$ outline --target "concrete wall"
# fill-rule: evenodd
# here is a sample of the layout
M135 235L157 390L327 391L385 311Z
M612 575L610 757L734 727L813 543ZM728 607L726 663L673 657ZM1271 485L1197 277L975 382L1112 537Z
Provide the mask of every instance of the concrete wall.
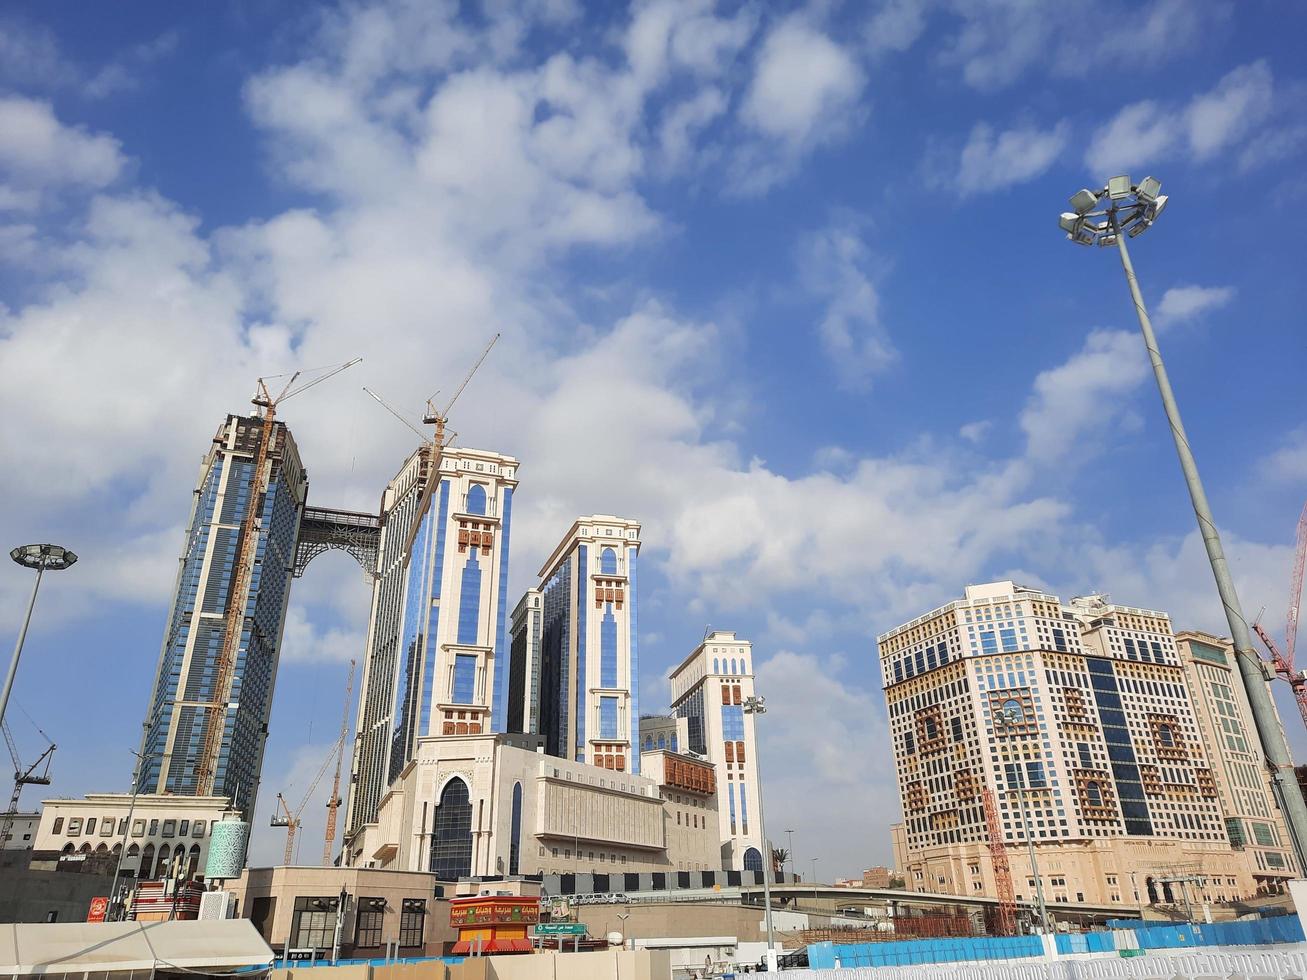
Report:
M0 922L36 923L50 921L50 913L54 913L58 922L85 922L92 897L109 895L112 876L29 869L18 864L0 868Z
M337 967L292 968L271 971L270 980L671 980L670 954L664 950L609 950L593 952L564 954L544 953L473 958L454 964L433 961L385 966L354 965Z

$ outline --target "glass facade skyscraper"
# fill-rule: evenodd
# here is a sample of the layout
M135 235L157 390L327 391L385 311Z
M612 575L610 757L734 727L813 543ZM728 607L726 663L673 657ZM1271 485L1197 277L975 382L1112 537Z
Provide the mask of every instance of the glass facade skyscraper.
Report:
M255 460L262 434L262 419L230 415L217 432L201 466L169 618L144 727L142 752L147 758L141 773L141 792L189 796L201 793L199 772L208 705L223 696L215 690L226 622L232 603L244 603L243 625L222 723L220 747L213 782L213 795L225 796L248 817L257 793L300 522L309 484L291 433L282 423L274 424L267 459L267 489L260 499L252 499ZM250 506L257 506L255 563L247 596L232 595L245 518Z

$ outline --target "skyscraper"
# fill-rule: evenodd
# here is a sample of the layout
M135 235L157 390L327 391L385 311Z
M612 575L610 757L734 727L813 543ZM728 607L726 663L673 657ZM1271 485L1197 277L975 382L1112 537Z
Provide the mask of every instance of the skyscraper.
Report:
M268 488L260 500L251 499L263 422L257 417L227 416L201 466L153 691L144 724L140 788L143 793L201 795L200 766L207 716L215 704L223 705L212 791L249 815L257 794L299 527L309 484L289 429L275 422L266 458ZM233 603L245 605L228 698L217 687L226 620ZM256 559L247 594L233 595L248 510L256 506L252 528L258 536Z
M763 845L756 819L759 809L759 795L754 716L744 714L743 702L754 694L751 643L728 631L713 631L670 675L673 714L687 722L687 744L681 747L710 760L716 767L717 808L722 848L722 867L728 870L763 871Z
M1256 891L1246 856L1232 848L1218 793L1213 748L1204 742L1169 618L1164 612L1112 604L1099 595L1064 602L1039 590L999 582L967 587L963 597L877 637L903 809L907 886L919 891L996 894L988 846L984 790L993 794L1018 900L1035 898L1035 876L1026 852L1028 838L1035 846L1043 890L1049 902L1124 902L1167 902L1179 900L1169 881L1201 867L1211 900L1233 899Z
M538 734L540 729L539 708L542 675L540 657L542 615L542 597L539 589L528 589L514 608L511 619L511 656L509 685L508 732Z
M438 474L432 475L428 448L411 455L382 498L382 534L361 692L351 792L349 836L375 821L382 796L412 758L419 737L506 731L508 679L507 584L510 525L517 461L511 457L479 450L448 447L441 452Z
M637 636L637 558L640 546L638 522L608 515L594 515L577 519L541 569L542 618L539 657L541 680L537 689L523 689L526 697L536 699L522 711L525 718L535 714L547 753L609 769L639 772L638 729L639 722Z

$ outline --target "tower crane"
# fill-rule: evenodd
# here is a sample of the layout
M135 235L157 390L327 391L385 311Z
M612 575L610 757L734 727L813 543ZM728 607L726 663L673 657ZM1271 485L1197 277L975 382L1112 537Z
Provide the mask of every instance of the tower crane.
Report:
M50 785L49 769L56 746L38 726L37 730L48 743L46 747L31 765L25 768L20 759L12 732L8 724L0 720L0 726L14 766L14 787L9 806L0 822L0 847L3 847L10 833L17 810L19 800L23 787L27 785Z
M293 862L295 838L302 823L301 816L311 796L323 777L337 751L334 744L332 749L312 779L299 806L292 812L283 794L278 793L276 802L281 812L274 812L270 822L271 827L285 827L287 831L284 859L284 864L288 866Z
M1304 580L1304 566L1307 561L1307 505L1305 505L1297 523L1295 557L1289 592L1289 602L1283 651L1276 643L1258 621L1253 623L1253 628L1270 653L1272 664L1277 675L1289 683L1293 692L1305 725L1307 725L1307 679L1302 671L1296 669L1294 661L1300 604Z
M344 751L348 736L350 703L356 666L356 661L351 658L349 676L347 683L341 726L336 748L336 766L331 795L326 805L327 815L323 856L323 866L329 866L332 861L332 853L337 827L337 812L343 801L340 796L340 783Z
M987 784L983 789L983 804L986 821L987 836L998 898L996 930L999 935L1015 935L1017 931L1015 897L1009 862L994 796Z
M365 387L365 391L388 411L422 438L421 451L425 458L427 478L405 541L404 554L410 554L422 522L429 508L434 489L439 481L438 471L442 452L456 433L447 433L446 428L450 411L502 334L495 333L442 410L436 408L434 403L435 393L427 400L423 423L434 427L431 437L424 435L402 415L375 393Z
M215 668L211 699L200 706L204 713L203 740L196 767L197 795L213 795L227 710L230 702L235 667L246 622L249 594L257 557L264 499L270 480L270 457L277 409L282 402L336 375L360 362L363 358L356 358L343 364L319 370L317 376L296 385L303 372L297 370L277 395L273 396L266 382L275 378L259 378L252 402L261 413L261 433L254 457L251 488L238 540L234 575L228 598L222 641Z

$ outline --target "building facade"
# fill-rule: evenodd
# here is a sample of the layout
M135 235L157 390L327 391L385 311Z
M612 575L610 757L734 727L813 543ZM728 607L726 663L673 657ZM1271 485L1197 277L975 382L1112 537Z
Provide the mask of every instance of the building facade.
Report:
M419 738L482 733L506 730L508 683L507 579L512 503L517 467L515 458L481 450L449 447L440 454L438 472L432 473L429 451L425 446L408 459L383 496L382 529L357 727L346 842L376 822L380 803L389 786L415 757Z
M1098 595L1065 603L1053 595L1001 582L968 587L964 597L877 637L904 818L903 845L906 886L918 891L995 894L985 811L985 792L992 794L1019 901L1032 901L1036 887L1025 844L1034 842L1044 892L1049 902L1166 902L1179 900L1170 880L1203 871L1205 895L1215 902L1250 895L1257 889L1245 854L1230 847L1211 750L1205 745L1167 614L1111 604Z
M763 871L763 842L756 818L760 811L754 716L744 713L743 703L754 694L751 644L728 631L713 631L671 674L672 710L676 717L686 722L683 750L712 762L717 776L719 833L721 867L728 870Z
M1243 850L1252 859L1251 869L1259 892L1282 892L1288 881L1297 876L1296 863L1285 822L1273 794L1270 776L1262 760L1262 755L1246 694L1229 640L1195 630L1177 633L1176 642L1194 700L1202 740L1214 759L1213 770L1225 819L1226 834L1232 846Z
M621 772L639 770L638 730L639 714L637 622L637 572L640 523L606 514L577 519L540 571L541 627L539 650L540 684L533 690L524 686L525 696L535 699L522 710L525 717L534 715L548 754Z
M133 803L131 793L92 793L78 799L45 800L33 848L33 862L57 863L60 858L78 855L115 855L121 853L125 839L127 850L123 862L123 874L143 878L158 878L174 874L180 867L190 876L205 869L213 826L229 813L226 797L213 797L139 794Z
M445 882L470 876L603 874L711 870L718 852L717 821L701 820L677 824L676 812L689 808L664 797L657 780L546 755L540 737L512 734L419 738L417 754L383 799L376 828L359 838L371 849L350 854L351 864L406 871L429 871Z
M208 706L224 697L214 686L231 604L244 603L244 616L229 698L225 698L220 747L211 793L230 799L244 814L252 811L258 788L300 523L309 484L289 429L275 422L267 455L267 490L258 501L251 499L263 422L258 418L231 415L218 430L200 470L151 698L143 726L141 788L143 792L184 796L200 793L200 768ZM257 507L257 558L247 595L233 596L245 518L251 506Z
M508 731L529 734L540 734L540 718L539 713L542 676L540 655L543 614L542 593L537 589L528 589L514 609L511 618L511 655L509 689Z
M35 839L41 816L40 812L14 812L6 814L2 819L6 822L7 829L0 843L0 849L29 851L33 849Z

